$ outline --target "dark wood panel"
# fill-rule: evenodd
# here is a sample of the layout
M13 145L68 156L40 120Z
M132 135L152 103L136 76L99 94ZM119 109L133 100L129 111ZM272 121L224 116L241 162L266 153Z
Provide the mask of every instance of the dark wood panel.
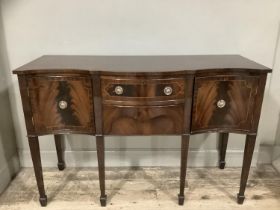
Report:
M101 71L105 74L109 73L111 75L115 73L120 74L127 74L131 75L142 72L146 72L150 75L157 74L162 75L166 73L170 75L170 73L190 73L213 70L222 70L223 72L230 71L235 71L239 70L243 72L271 72L271 69L239 55L176 55L132 56L88 56L66 55L47 55L39 58L15 70L14 73L20 74L25 73L53 73L59 71L70 72L74 70L95 71Z
M103 133L106 135L153 135L176 134L180 134L184 132L183 125L184 127L184 104L173 106L151 106L125 107L121 107L106 105L103 106Z
M266 82L267 76L267 74L260 74L259 76L257 92L256 94L254 108L254 119L252 127L252 131L255 133L257 133L259 122L260 117L261 113L262 104L264 96Z
M103 114L102 107L101 90L101 84L100 77L97 73L96 75L92 75L92 81L94 85L93 84L94 105L95 120L95 124L96 128L95 127L96 135L100 136L101 134L102 136L103 128L102 129L103 124L102 121L103 123L102 112Z
M193 96L194 77L194 76L195 75L193 75L186 78L185 91L185 100L184 117L184 130L186 132L182 134L190 134L191 128L191 120Z
M177 101L177 103L184 102L185 82L184 77L180 78L172 78L168 79L154 78L152 79L140 77L133 77L129 78L119 77L102 77L101 84L103 103L107 104L128 105L147 105L172 104ZM121 92L116 91L120 90Z
M93 108L91 80L85 77L70 78L66 77L45 77L34 77L28 78L28 89L33 115L33 121L36 133L38 134L51 133L55 131L66 131L68 130L89 133L94 133Z
M28 87L27 78L29 78L25 75L19 75L18 78L19 85L21 97L23 109L25 119L25 123L28 136L35 133L35 130L33 120L32 111L30 102L29 97Z
M192 132L217 131L224 130L243 132L249 132L251 131L254 119L254 112L255 98L258 91L258 87L259 77L255 76L212 76L208 77L197 77L195 81L194 100L192 122ZM222 105L224 101L224 107L217 107Z

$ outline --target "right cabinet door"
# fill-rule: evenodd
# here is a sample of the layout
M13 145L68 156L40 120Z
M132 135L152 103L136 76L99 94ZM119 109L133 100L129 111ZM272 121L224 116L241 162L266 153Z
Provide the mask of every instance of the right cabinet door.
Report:
M206 76L196 77L195 81L194 94L192 117L192 133L197 133L210 131L241 132L239 133L249 132L252 128L254 117L254 109L257 93L258 95L258 90L259 76L243 76L225 75L223 76Z

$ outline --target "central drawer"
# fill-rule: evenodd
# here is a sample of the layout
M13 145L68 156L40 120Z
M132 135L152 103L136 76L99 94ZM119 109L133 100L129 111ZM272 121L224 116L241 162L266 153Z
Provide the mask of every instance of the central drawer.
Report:
M101 79L101 86L103 102L104 104L119 105L169 105L178 104L184 102L185 90L185 79L181 78L172 78L168 79L156 78L151 79L149 78L130 78L103 76Z
M186 98L191 98L192 88L192 79L187 77L169 78L165 78L159 77L155 78L135 77L120 77L102 76L101 81L102 104L103 110L103 133L106 135L179 135L186 132L188 129L186 125L188 124L185 116L190 110L190 104L185 107Z
M153 106L121 106L103 105L103 131L105 135L149 135L180 134L183 132L184 124L184 104L178 104L180 105Z

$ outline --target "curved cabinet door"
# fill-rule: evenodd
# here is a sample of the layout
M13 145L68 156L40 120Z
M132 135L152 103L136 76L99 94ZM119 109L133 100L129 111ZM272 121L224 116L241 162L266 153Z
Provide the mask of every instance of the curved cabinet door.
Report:
M28 89L31 107L33 115L33 124L35 129L35 133L39 135L41 134L56 133L86 133L90 134L94 133L93 107L92 94L92 83L90 79L85 77L77 77L79 76L71 77L57 76L53 77L49 76L37 76L35 77L28 78Z
M228 75L224 76L214 76L198 77L195 79L194 98L192 116L192 133L212 131L241 132L239 133L250 132L253 128L255 99L258 91L258 87L259 77L255 76L231 76Z

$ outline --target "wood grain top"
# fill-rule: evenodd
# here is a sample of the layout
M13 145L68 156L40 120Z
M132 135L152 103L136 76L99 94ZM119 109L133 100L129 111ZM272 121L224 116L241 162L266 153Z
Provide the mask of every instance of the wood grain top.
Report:
M45 55L27 64L20 67L12 72L16 74L33 73L50 73L50 71L70 71L74 70L87 71L96 71L120 73L134 73L132 72L140 73L149 72L153 73L158 72L181 72L179 71L189 72L205 70L240 70L249 71L251 70L266 73L271 72L271 69L246 58L239 55L164 55L156 56L158 55L146 56L91 56L69 55Z

